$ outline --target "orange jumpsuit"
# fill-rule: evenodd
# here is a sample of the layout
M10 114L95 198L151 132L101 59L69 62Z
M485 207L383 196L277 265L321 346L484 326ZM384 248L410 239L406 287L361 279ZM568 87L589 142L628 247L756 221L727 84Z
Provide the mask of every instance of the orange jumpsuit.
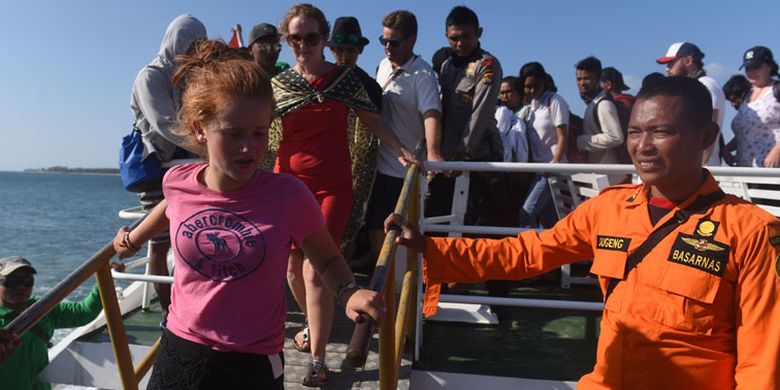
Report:
M614 290L605 304L594 370L580 379L578 389L624 388L673 389L780 389L780 264L780 221L758 207L733 196L727 196L702 214L696 214L664 238ZM603 292L610 278L623 279L627 255L637 248L653 230L647 208L649 185L625 185L608 188L598 196L584 203L551 229L540 233L526 231L515 237L498 240L483 239L427 238L423 273L427 286L424 308L426 315L434 314L438 297L438 283L527 278L581 259L594 259L591 272L597 275ZM707 179L699 190L679 206L685 207L702 195L715 191L719 187L708 172ZM675 214L671 212L655 224L659 226Z

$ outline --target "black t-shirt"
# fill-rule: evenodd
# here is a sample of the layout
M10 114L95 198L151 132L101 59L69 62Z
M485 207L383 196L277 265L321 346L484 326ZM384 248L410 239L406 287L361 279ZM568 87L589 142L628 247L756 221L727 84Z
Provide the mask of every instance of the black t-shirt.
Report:
M359 67L356 67L354 70L356 74L362 82L364 86L364 88L367 92L371 100L377 107L379 112L381 112L382 106L382 89L380 85L376 81L376 80L369 75L363 70Z

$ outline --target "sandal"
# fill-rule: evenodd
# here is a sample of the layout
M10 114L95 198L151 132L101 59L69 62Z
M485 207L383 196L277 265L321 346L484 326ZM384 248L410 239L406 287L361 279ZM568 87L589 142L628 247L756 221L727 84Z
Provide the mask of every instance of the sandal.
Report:
M329 370L325 363L312 359L307 368L307 372L303 379L302 384L308 387L319 387L324 385L328 378Z
M308 324L304 324L303 329L296 334L293 340L293 346L297 351L306 353L310 352L311 348L310 343L309 328Z

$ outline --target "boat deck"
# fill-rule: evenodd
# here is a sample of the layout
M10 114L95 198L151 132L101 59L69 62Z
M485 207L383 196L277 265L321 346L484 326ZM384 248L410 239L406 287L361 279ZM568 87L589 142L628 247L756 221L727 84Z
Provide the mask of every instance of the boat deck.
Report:
M593 368L601 312L526 308L494 308L499 314L499 324L473 324L454 322L425 321L423 328L424 339L419 360L412 365L410 354L404 355L399 384L399 389L409 389L412 370L448 373L470 374L561 381L575 381ZM354 326L338 308L325 363L330 367L330 376L325 389L374 389L379 387L379 368L378 341L375 337L370 348L371 352L364 367L355 369L343 360ZM569 290L559 288L557 279L551 274L528 281L512 282L509 286L509 297L524 298L599 301L602 295L596 286L573 285ZM302 389L301 381L310 357L292 348L292 339L302 326L304 316L294 303L292 297L288 295L288 315L285 332L285 387L289 389ZM125 319L125 325L130 343L149 346L159 337L159 306L155 303L149 311L139 311ZM82 337L81 342L108 342L108 334L104 331ZM468 294L479 295L487 294L482 284L470 285ZM366 283L366 277L358 274L361 284Z
M378 340L375 335L370 347L370 352L364 368L353 368L344 360L346 351L355 325L343 314L343 309L337 308L331 338L327 348L326 363L330 371L330 376L324 389L379 389L379 367ZM285 358L285 389L308 389L301 384L311 355L294 350L292 342L293 337L303 326L304 315L297 307L288 290L288 315L285 330L284 354ZM148 311L139 311L126 318L124 322L129 344L151 346L160 335L159 321L160 317L160 305L154 302ZM411 372L411 355L406 355L403 360L398 389L408 389ZM97 343L109 341L108 333L103 331L82 337L80 341Z

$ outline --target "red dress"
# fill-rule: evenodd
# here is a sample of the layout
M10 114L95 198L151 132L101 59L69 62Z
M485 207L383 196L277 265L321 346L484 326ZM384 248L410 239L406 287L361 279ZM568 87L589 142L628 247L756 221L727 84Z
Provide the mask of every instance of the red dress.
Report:
M340 245L344 231L350 217L352 206L352 186L351 163L347 138L347 124L349 108L345 103L326 98L321 102L315 101L288 113L282 117L283 137L278 149L274 172L292 174L305 183L315 196L319 203L328 229L337 245ZM321 91L339 68L334 66L310 84L314 90Z

